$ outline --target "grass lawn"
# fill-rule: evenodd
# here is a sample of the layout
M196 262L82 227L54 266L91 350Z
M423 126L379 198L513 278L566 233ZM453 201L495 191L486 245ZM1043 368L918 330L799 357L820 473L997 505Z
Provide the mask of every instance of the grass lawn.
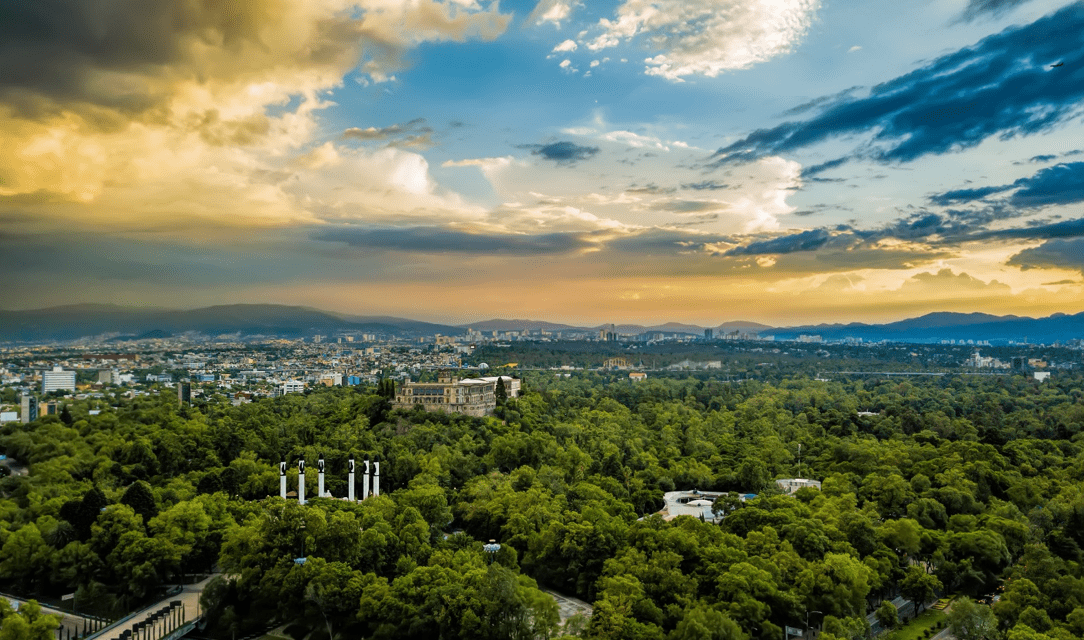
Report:
M920 640L925 637L925 632L935 627L940 623L947 619L946 613L939 611L928 609L902 627L897 629L886 636L885 640ZM929 637L931 637L937 632L931 632Z

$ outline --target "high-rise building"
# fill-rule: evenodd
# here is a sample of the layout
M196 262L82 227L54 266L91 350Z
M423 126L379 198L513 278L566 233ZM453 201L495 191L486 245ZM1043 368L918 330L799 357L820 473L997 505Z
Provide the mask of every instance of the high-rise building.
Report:
M181 405L191 404L191 387L190 383L184 382L177 382L177 390L178 400Z
M713 338L713 330L712 328L708 328L704 330L704 339L709 341L714 339Z
M48 393L52 391L60 391L62 390L75 391L76 375L75 371L65 371L61 366L54 366L52 371L42 373L42 393Z
M116 372L112 370L100 370L98 374L98 382L104 384L117 384Z
M26 424L38 419L38 403L36 398L28 394L23 394L21 400L21 423Z

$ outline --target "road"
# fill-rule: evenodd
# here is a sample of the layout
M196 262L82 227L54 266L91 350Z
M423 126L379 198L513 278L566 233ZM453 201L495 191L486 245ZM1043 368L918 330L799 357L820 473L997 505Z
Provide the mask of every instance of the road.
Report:
M185 616L184 621L190 621L198 617L200 613L199 604L200 595L206 586L217 574L206 578L198 583L184 586L181 593L169 596L143 609L121 622L97 635L93 636L93 640L118 640L124 631L131 629L134 625L147 620L157 611L178 599L183 603ZM160 637L165 633L163 629L161 634L151 634ZM158 622L159 627L162 627L162 623Z

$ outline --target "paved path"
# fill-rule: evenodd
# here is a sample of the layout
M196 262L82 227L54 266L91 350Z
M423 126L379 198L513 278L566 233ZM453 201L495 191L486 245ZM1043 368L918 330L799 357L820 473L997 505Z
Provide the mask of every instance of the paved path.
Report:
M195 619L200 616L199 599L202 591L211 580L219 574L214 574L195 584L184 586L182 592L177 594L168 596L157 602L146 607L127 619L98 635L94 636L94 640L118 640L124 631L131 629L133 625L146 621L157 611L176 600L180 600L184 606L184 621L187 622ZM162 628L160 634L151 633L156 637L165 636L164 623L159 621L158 627Z
M898 596L890 602L896 606L901 623L905 619L909 621L915 616L915 608L914 603ZM877 620L875 612L868 615L867 618L871 628L871 633L875 636L883 631L880 624Z
M555 599L558 605L560 619L562 626L566 623L568 619L577 614L584 614L589 619L593 613L593 606L581 600L568 596L562 595L555 591L547 589L542 590Z

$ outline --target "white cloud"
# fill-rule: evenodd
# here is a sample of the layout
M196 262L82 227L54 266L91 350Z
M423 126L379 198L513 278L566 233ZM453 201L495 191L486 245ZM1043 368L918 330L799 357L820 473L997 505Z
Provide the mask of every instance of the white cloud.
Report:
M589 136L598 133L596 129L589 127L567 127L561 129L561 132L569 135L584 136Z
M561 22L568 19L572 14L574 7L579 6L578 2L566 0L540 0L525 22L537 25L551 23L560 29Z
M854 45L856 46L853 46L848 49L848 53L853 53L861 50L863 48L862 47L858 45Z
M574 73L578 71L578 69L574 67L569 59L564 59L559 65L560 68L570 73Z
M442 163L441 167L478 167L482 173L495 189L502 189L504 186L502 182L503 176L509 168L515 165L526 165L527 163L517 160L511 156L496 157L456 160L449 160Z
M645 59L647 74L662 76L671 80L681 80L684 76L699 75L714 77L727 70L742 69L786 53L804 36L819 5L819 0L627 0L618 8L614 20L603 19L598 23L603 32L587 45L593 52L635 39L657 54Z
M578 47L577 43L570 39L567 39L554 47L551 53L566 52L571 52L576 51Z
M600 62L600 61L596 59L597 60L592 60L590 63L590 67L594 68L595 67L599 66Z

